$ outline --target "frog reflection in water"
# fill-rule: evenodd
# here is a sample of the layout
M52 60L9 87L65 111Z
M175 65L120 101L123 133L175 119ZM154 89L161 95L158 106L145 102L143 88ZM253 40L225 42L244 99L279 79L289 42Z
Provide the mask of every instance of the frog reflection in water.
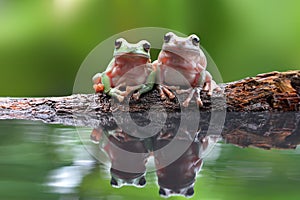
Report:
M130 185L138 187L143 187L146 183L145 175L146 171L146 165L149 153L145 145L144 141L137 138L129 135L118 129L111 131L106 131L101 128L97 128L92 130L91 138L94 143L100 143L102 148L109 157L111 164L110 172L111 174L111 186L118 188L124 185Z
M182 196L189 197L193 196L194 192L194 186L196 179L197 174L201 169L203 162L201 155L208 149L209 145L212 145L216 140L216 138L213 139L214 142L210 142L213 140L208 139L209 135L199 140L197 139L192 141L184 140L180 139L180 142L188 142L188 147L184 153L178 158L170 164L166 166L161 166L161 162L162 163L169 158L166 158L166 153L159 151L154 152L156 171L157 176L158 180L159 190L159 195L163 197L178 196L178 195ZM157 138L154 143L154 148L158 149L161 148L170 142L172 140L169 138Z
M208 146L212 144L210 141L209 136L207 136L199 140L179 139L181 143L187 142L188 147L182 155L174 161L168 165L162 166L164 161L167 160L166 155L170 155L163 151L153 151L153 149L161 149L172 140L178 140L178 138L170 137L168 136L174 134L159 134L162 135L169 135L166 137L152 137L152 148L150 150L144 141L131 136L119 130L120 131L113 131L113 134L106 135L108 138L108 142L103 146L103 149L107 154L111 162L111 167L110 171L111 175L111 185L114 187L121 187L124 185L130 185L138 187L143 187L146 183L145 175L146 173L146 164L150 155L154 156L156 172L159 188L159 195L166 197L177 195L188 197L194 196L194 186L197 174L200 170L202 166L202 161L201 154L208 149ZM103 139L103 130L99 127L98 129L94 129L91 135L93 142L97 143ZM132 157L130 154L126 154L126 152L134 152L139 154ZM213 138L214 142L216 142L216 138Z
M155 73L153 72L150 57L150 44L147 40L142 40L135 44L128 43L124 38L120 38L115 41L115 47L113 55L113 58L104 72L98 73L92 78L94 83L93 87L96 93L98 92L102 92L106 93L111 96L116 97L121 103L129 93L133 91L138 90L138 92L134 94L134 97L137 98L142 94L152 90L155 79ZM126 88L126 91L121 91L120 88Z
M157 76L161 98L164 99L166 98L165 94L167 94L169 98L173 99L175 96L169 89L175 89L178 94L186 92L189 93L187 99L183 102L183 106L187 107L193 96L196 95L196 101L199 106L202 106L202 101L200 97L200 93L202 89L208 91L208 95L212 94L213 90L220 91L220 89L212 78L211 74L206 70L207 62L206 57L200 47L200 38L194 34L187 37L180 37L169 31L164 37L164 42L160 53L157 60L152 63L157 72Z

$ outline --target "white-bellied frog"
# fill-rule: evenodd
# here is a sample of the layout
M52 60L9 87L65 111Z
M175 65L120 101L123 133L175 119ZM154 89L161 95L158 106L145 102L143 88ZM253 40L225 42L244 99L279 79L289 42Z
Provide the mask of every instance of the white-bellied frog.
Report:
M199 37L194 34L187 37L180 37L171 32L164 35L164 41L161 52L160 52L157 60L153 62L153 66L157 72L157 76L161 98L164 99L166 98L165 93L172 99L176 96L168 89L175 89L177 93L189 92L187 99L183 102L183 106L187 107L194 94L196 93L196 101L199 106L202 106L202 101L200 97L200 92L202 89L208 91L208 95L212 94L213 90L220 90L219 86L215 82L212 78L211 74L206 70L207 62L206 56L200 47L200 41Z
M113 55L113 58L104 72L94 75L93 80L93 87L96 93L98 92L102 92L106 93L111 96L116 97L121 103L124 99L131 91L138 90L138 92L134 94L134 97L137 98L142 94L151 90L153 86L155 79L155 74L152 69L151 61L150 56L150 44L147 40L142 40L135 44L129 43L124 38L120 38L115 41L115 47ZM122 91L119 89L126 88L126 90Z

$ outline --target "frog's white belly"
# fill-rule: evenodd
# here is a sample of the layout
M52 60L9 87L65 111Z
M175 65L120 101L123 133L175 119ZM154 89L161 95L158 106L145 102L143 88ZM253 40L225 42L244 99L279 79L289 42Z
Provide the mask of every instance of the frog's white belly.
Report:
M196 73L191 73L185 70L175 70L174 68L168 67L162 67L161 70L161 77L163 81L163 83L168 85L175 86L180 86L191 87L191 83L192 85L195 80L196 76Z

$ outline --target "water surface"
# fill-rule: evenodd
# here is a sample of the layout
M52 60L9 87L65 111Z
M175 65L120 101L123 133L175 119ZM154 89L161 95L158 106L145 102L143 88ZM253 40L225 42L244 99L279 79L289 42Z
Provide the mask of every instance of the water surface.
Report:
M124 187L117 189L110 186L110 176L108 168L100 163L87 152L80 139L85 132L88 139L92 129L68 127L59 125L47 125L40 122L13 120L0 121L0 199L96 199L123 200L136 198L145 200L149 199L161 199L158 194L155 173L151 172L147 174L147 184L145 188ZM195 195L190 199L218 199L223 200L246 199L284 199L295 200L300 198L299 192L300 176L300 148L293 150L263 150L255 148L241 148L228 144L218 143L210 154L205 160L202 170L198 176L195 186ZM169 199L186 199L182 197L173 197ZM87 148L93 148L93 143ZM79 138L78 129L80 133Z

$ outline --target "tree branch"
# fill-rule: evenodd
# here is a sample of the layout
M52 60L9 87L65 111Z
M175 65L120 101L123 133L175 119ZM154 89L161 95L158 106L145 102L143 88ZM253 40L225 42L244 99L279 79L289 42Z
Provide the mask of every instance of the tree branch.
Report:
M128 123L132 120L141 126L149 125L149 112L150 110L160 114L163 108L167 115L167 121L165 124L165 131L171 131L175 129L179 119L194 121L194 115L200 112L199 127L201 136L207 134L209 125L215 128L222 128L222 136L226 141L243 147L251 145L267 149L272 148L295 148L300 142L300 70L279 73L281 72L273 72L259 75L238 81L220 85L224 93L214 93L212 97L208 97L206 92L201 93L204 105L199 110L196 106L192 105L187 108L183 108L180 103L182 95L178 95L174 100L161 100L158 91L155 89L144 95L137 101L131 98L122 103L120 103L104 94L79 94L63 97L27 98L0 98L0 119L13 119L40 120L46 123L55 124L61 124L75 126L80 126L112 128ZM212 112L226 112L226 116L225 123L211 125ZM153 117L151 123L160 123L160 120ZM125 113L129 113L129 115L122 115Z

